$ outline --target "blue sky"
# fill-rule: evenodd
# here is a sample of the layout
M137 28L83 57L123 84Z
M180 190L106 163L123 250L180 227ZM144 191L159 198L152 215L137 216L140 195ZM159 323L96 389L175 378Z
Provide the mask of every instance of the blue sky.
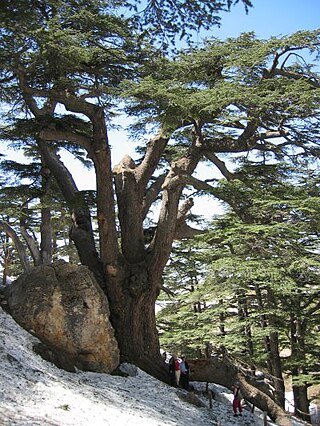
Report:
M259 38L268 38L271 36L283 36L299 30L312 30L320 27L320 0L252 0L253 7L249 9L249 14L245 13L244 7L241 1L235 6L231 8L231 12L222 14L221 28L213 28L212 33L215 37L223 39L230 37L237 37L241 32L254 31Z

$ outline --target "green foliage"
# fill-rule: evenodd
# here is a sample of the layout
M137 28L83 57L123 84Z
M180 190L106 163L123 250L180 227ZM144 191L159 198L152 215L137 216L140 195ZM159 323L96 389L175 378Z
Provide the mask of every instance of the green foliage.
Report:
M246 172L246 180L251 183L250 188L240 181L224 182L221 190L225 191L225 199L231 199L230 205L237 208L214 220L208 233L196 239L192 256L185 256L185 246L181 243L180 252L168 267L164 282L175 296L158 315L162 346L178 345L182 352L187 351L199 355L207 352L208 344L214 352L223 346L232 354L251 364L266 369L270 354L265 349L265 341L274 333L278 334L280 350L289 348L292 355L282 360L282 368L288 371L303 371L307 376L297 376L297 382L316 383L308 371L318 371L317 355L320 343L318 336L320 280L319 245L319 187L314 188L319 176L313 170L308 175L308 181L304 177L305 171L298 172L292 168L276 166L269 167L245 164L239 171ZM188 277L195 283L191 291L185 291L188 273L188 266L193 268ZM189 338L178 331L180 323L180 329L188 330ZM182 279L181 264L186 272L186 278ZM313 197L308 196L311 189ZM184 262L179 258L184 255ZM241 209L246 210L245 216Z
M229 39L224 42L216 39L210 40L201 48L184 50L173 58L164 58L154 54L141 68L143 79L124 81L121 86L123 97L128 101L126 111L131 115L137 117L137 122L132 128L134 135L138 137L148 134L148 130L159 127L176 141L185 134L187 128L195 123L201 127L209 150L219 153L221 142L225 154L233 152L240 135L247 126L257 127L255 134L244 134L243 138L249 150L255 150L255 157L265 162L284 160L290 158L291 162L297 158L318 152L317 140L319 136L319 79L317 73L312 71L312 66L304 59L307 49L315 60L319 52L319 30L296 33L279 39L257 40L253 33L244 34L234 39ZM283 130L283 135L290 131L290 137L286 140L277 142L267 137L268 132ZM260 138L259 144L255 142L259 134ZM229 140L229 149L224 143ZM298 147L292 152L292 145ZM274 71L276 66L281 70ZM291 78L285 78L290 74Z

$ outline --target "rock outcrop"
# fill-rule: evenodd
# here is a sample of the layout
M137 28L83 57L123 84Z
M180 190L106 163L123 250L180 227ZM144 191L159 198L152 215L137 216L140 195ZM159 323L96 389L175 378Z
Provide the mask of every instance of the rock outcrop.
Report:
M40 339L45 346L46 350L42 347L38 350L58 366L70 371L73 367L83 370L111 373L119 364L119 350L109 318L109 307L107 298L97 283L93 275L86 266L72 265L61 260L51 265L44 265L35 268L21 276L6 289L6 296L10 312L17 323ZM51 360L50 353L53 355Z

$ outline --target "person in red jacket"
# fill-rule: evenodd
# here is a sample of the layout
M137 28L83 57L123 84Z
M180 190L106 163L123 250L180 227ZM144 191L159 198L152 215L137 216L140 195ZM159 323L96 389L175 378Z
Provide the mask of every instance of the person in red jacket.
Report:
M234 416L242 416L242 407L241 402L242 398L240 389L240 385L237 381L233 387L233 397L234 395L233 404L233 408Z
M169 370L171 378L171 385L174 386L179 386L180 380L180 373L181 375L180 366L180 362L176 355L174 354L173 354L169 361Z

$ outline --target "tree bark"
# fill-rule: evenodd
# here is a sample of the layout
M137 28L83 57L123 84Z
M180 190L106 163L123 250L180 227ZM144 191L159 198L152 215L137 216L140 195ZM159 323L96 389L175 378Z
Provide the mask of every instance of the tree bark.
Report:
M10 242L9 235L5 232L4 236L0 236L3 250L3 256L1 262L0 260L0 264L2 268L2 285L4 288L7 284L7 278L10 274L10 270L12 251L12 247L10 247L10 245L9 240ZM0 223L0 231L1 229L1 221Z
M4 231L12 240L17 250L19 259L24 270L27 271L31 268L30 262L29 262L25 247L20 240L14 229L8 224L3 221L0 221L0 229Z
M116 337L120 350L121 361L132 362L140 368L157 378L167 383L170 383L170 378L161 358L158 334L155 317L155 303L159 293L161 282L155 282L152 272L148 268L145 261L134 265L127 264L117 271L117 274L113 277L109 275L108 296L111 315L111 321L114 328Z
M270 374L272 375L272 381L275 389L274 394L275 392L275 400L283 409L285 406L285 389L282 371L281 359L280 358L279 349L278 332L270 332L269 343L270 351L268 355L269 360L269 364L271 368Z
M308 388L306 384L298 385L293 384L294 408L295 406L294 414L299 418L310 423L311 423L311 418L309 410L309 402L308 398L307 391Z
M268 357L267 360L268 370L271 376L271 380L275 389L274 394L274 398L277 403L283 408L285 407L285 389L283 377L282 372L282 368L279 350L279 345L278 334L276 331L272 331L267 335L265 336L264 343L266 352ZM261 290L259 286L255 284L255 290L259 309L263 312L265 308L263 299L262 298ZM261 316L261 327L266 328L271 325L272 326L274 322L272 316L267 316L263 313ZM268 289L267 297L269 305L273 306L275 302L272 293L270 289Z
M274 378L273 381L275 389L275 401L283 408L285 408L285 388L282 369L282 365L280 356L279 343L279 335L277 331L271 331L269 334L269 345L270 351L268 355L269 359L269 364L271 368L270 372ZM269 306L275 306L276 303L273 291L269 288L267 292L267 298ZM269 315L268 320L269 324L275 329L278 327L276 326L273 315Z
M135 163L129 156L125 156L117 166L113 170L115 181L115 185L118 204L118 217L120 222L121 234L121 245L122 253L128 262L136 263L142 261L145 256L145 245L143 229L143 221L142 210L144 190L137 181L137 176Z
M47 265L52 262L52 237L51 216L51 212L49 207L45 207L41 209L41 234L40 251L42 264Z
M292 371L293 384L294 406L296 416L309 422L311 421L309 402L307 394L307 390L308 388L306 383L301 383L295 384L294 382L295 376L299 382L299 375L304 374L306 362L305 355L305 340L306 324L302 322L300 317L301 303L300 296L297 297L295 309L295 315L292 315L290 324L291 336L290 335L291 343L291 355L294 360L299 363L300 366L294 367Z
M28 231L27 223L26 219L28 215L27 211L24 215L22 211L22 214L20 218L20 230L21 234L25 241L27 245L33 260L35 266L37 266L41 265L41 255L39 246L37 241L34 235L30 235Z
M91 230L91 223L89 220L87 208L83 209L79 208L73 212L72 217L73 224L71 228L69 233L70 237L76 246L81 264L88 266L89 268L94 274L97 280L101 287L105 290L105 281L102 263L97 252L94 239Z

